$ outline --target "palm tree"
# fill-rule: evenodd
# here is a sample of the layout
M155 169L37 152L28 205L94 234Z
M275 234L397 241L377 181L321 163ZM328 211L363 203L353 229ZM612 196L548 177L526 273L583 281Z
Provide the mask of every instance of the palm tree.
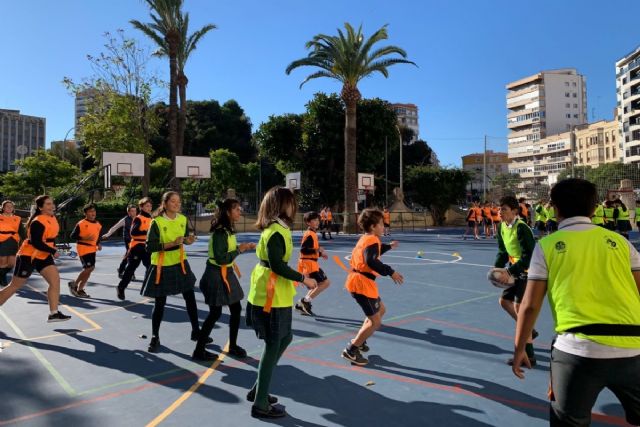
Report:
M214 24L208 24L188 36L189 14L185 12L184 16L180 16L179 21L179 25L181 36L181 41L178 52L177 61L178 70L177 81L179 92L179 99L180 103L179 107L178 130L178 152L182 155L184 147L184 136L186 124L186 87L188 83L188 79L184 72L187 61L190 55L196 48L197 44L205 34L217 28Z
M172 160L175 166L175 156L182 154L178 150L177 128L178 116L177 91L177 75L178 54L181 41L181 34L179 25L181 14L182 0L145 0L151 10L150 15L152 23L142 23L136 20L129 21L134 27L142 32L158 45L159 50L165 49L169 58L170 71L169 86L169 118L168 122L169 132L169 142L172 154Z
M345 142L344 200L345 210L344 231L355 231L355 224L351 225L350 216L354 211L357 193L356 144L356 113L357 103L362 97L357 85L360 80L377 72L381 73L384 77L388 77L388 67L399 63L416 64L406 59L407 55L403 49L395 46L386 46L372 51L373 47L377 42L388 39L387 24L378 30L365 42L361 25L356 32L349 23L345 23L346 34L338 28L338 36L319 34L306 44L306 48L311 51L308 56L292 62L286 69L287 75L296 68L304 66L312 66L321 69L308 76L300 85L301 87L310 80L321 77L328 77L342 82L341 97L346 106L344 138ZM398 54L401 58L387 58L393 54Z

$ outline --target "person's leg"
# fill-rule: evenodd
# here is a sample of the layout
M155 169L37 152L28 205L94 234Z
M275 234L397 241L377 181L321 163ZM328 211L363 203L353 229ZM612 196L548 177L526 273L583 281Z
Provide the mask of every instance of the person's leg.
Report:
M382 325L380 311L374 315L368 316L363 323L355 338L351 341L354 346L359 347L370 337L374 334L373 333Z
M11 267L9 265L9 257L7 256L1 256L0 259L0 286L6 286L8 283L6 277L6 275L9 271Z
M166 305L166 301L167 297L165 296L160 296L155 298L154 306L152 312L152 338L154 337L159 338L159 331L161 323L163 318L165 305Z
M517 315L513 301L514 300L506 299L505 300L504 296L499 298L499 303L502 308L511 316L514 321L517 321Z
M265 341L265 345L262 356L259 362L257 379L255 387L256 389L256 397L253 405L262 410L268 410L269 406L268 397L269 387L273 371L276 365L280 355L280 340L273 342Z
M27 282L27 278L18 277L15 273L9 284L5 287L0 290L0 307L12 296Z
M238 348L237 341L241 317L241 310L242 312L241 302L236 302L236 303L229 305L230 314L229 329L229 337L230 347Z
M583 358L566 353L553 348L551 355L551 380L553 395L550 408L550 427L589 426L591 422L591 412L599 393L604 387L604 382L602 369L603 365L596 359Z
M198 316L198 311L194 290L190 290L182 293L183 299L184 299L187 312L192 328L192 333L199 334L200 330Z
M221 314L222 310L222 306L209 306L209 313L202 325L196 346L192 357L199 360L210 360L214 359L216 355L211 352L208 356L206 349L206 344L208 343L208 339L215 324Z
M610 375L608 376L606 385L617 397L624 408L627 422L632 425L640 425L640 356L629 358L613 359L608 367L610 370Z
M119 289L124 291L127 287L131 280L136 270L142 261L141 257L135 254L130 253L127 260L127 265L124 271L123 276L118 285Z
M78 287L78 291L84 290L88 281L89 281L91 275L95 268L96 267L92 266L83 270L84 276L81 282L76 282Z
M126 251L118 268L118 273L120 277L120 279L126 268L127 264L129 249L129 242L125 240L124 242Z
M50 313L56 313L58 310L60 291L60 278L58 268L54 265L50 265L38 271L48 284L47 296L49 304Z

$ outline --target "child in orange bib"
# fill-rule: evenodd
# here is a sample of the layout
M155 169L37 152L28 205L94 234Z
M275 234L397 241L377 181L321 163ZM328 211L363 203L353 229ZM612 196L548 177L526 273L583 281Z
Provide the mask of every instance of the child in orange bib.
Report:
M313 211L305 214L303 218L308 227L302 238L299 262L298 263L298 271L316 280L318 286L309 290L306 295L295 305L295 309L299 311L304 315L313 316L311 301L330 286L330 282L323 270L319 267L318 262L319 258L327 259L328 258L324 250L319 244L317 235L317 231L320 225L320 216L317 212Z
M381 325L381 321L386 309L380 298L375 280L378 275L391 277L394 282L399 285L403 283L403 276L379 260L380 256L389 250L397 247L398 243L394 241L389 244L381 244L380 237L384 232L383 213L375 209L365 209L357 221L365 233L359 240L352 253L350 263L352 269L347 278L345 286L362 309L366 316L362 326L354 339L350 341L342 353L342 357L359 366L365 366L369 361L360 354L369 350L366 341Z
M69 289L71 294L77 297L84 298L91 298L84 290L91 275L95 268L96 258L96 252L102 249L100 242L101 238L102 226L96 219L96 204L88 204L83 209L85 218L78 222L71 233L71 239L77 240L77 250L83 269L79 274L76 280L68 282Z

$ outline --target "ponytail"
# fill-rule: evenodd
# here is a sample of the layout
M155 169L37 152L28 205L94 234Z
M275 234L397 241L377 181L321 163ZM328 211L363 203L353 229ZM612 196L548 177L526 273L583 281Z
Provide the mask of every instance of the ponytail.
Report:
M31 223L35 218L36 217L42 213L41 209L46 201L46 200L50 199L50 195L41 195L36 197L34 201L35 205L31 207L35 208L34 209L27 222L26 225L27 230L28 230L31 224Z

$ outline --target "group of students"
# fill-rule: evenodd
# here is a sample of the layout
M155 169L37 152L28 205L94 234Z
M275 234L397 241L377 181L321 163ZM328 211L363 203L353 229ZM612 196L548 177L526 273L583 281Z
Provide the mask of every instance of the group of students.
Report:
M498 253L490 276L505 288L500 298L500 305L516 320L515 348L512 359L507 360L517 378L524 378L522 366L530 368L536 364L533 342L537 335L534 325L547 295L555 325L556 338L552 342L549 393L551 426L587 426L591 424L591 411L600 392L608 387L619 400L625 412L627 423L640 426L640 254L630 242L595 218L598 214L596 185L581 179L568 179L559 182L551 189L550 202L558 223L557 231L540 239L536 245L532 231L520 215L521 211L518 201L513 197L505 197L500 202L502 220L498 236ZM609 205L620 209L621 202L615 201Z
M463 240L466 240L468 234L472 232L475 240L480 239L480 233L484 231L484 238L495 238L501 219L499 206L495 203L473 201L468 209L466 218L467 226L463 236Z
M136 207L128 206L128 215L103 235L94 204L84 206L85 217L77 223L71 235L76 242L82 270L75 280L69 282L70 293L80 298L90 298L85 290L103 240L122 228L127 252L118 270L117 298L123 300L126 289L140 263L146 267L141 294L154 299L152 314L152 332L148 352L160 351L160 328L168 295L182 295L191 325L191 339L197 343L192 355L193 360L211 361L219 357L206 349L212 330L226 305L230 310L228 354L244 359L248 353L237 344L244 293L239 280L241 275L235 261L238 255L255 249L258 261L252 272L245 314L246 322L265 343L256 381L247 394L247 400L253 403L251 415L258 418L278 418L287 414L269 392L273 370L292 339L292 314L294 308L304 315L314 315L311 302L330 286L330 282L318 263L320 259L327 259L326 251L319 244L317 233L321 226L322 214L310 211L303 216L308 229L303 235L297 269L289 265L294 252L291 228L298 208L294 194L286 188L274 187L265 194L259 209L256 225L261 232L259 243L237 243L234 224L241 218L241 205L236 199L227 199L220 204L211 225L206 268L198 284L210 311L200 328L194 289L196 280L188 261L185 246L194 243L196 238L188 228L187 219L181 212L180 193L170 191L163 194L160 206L154 213L151 198L142 198ZM49 322L69 320L70 316L59 312L60 276L54 260L60 256L55 244L59 229L51 196L43 195L35 198L35 209L24 229L19 218L13 214L13 203L3 202L0 218L0 262L8 269L15 263L13 278L0 292L0 306L24 285L35 268L49 284L47 293L50 309ZM364 233L353 250L345 286L366 316L361 327L340 355L354 365L363 366L369 362L362 354L370 350L366 341L380 326L386 309L380 298L375 280L377 276L390 276L395 283L402 284L403 276L381 261L379 257L399 243L382 244L379 238L385 234L386 216L377 209L365 209L359 216L358 222ZM298 282L309 288L307 294L294 305L295 287ZM325 209L325 228L328 222Z

